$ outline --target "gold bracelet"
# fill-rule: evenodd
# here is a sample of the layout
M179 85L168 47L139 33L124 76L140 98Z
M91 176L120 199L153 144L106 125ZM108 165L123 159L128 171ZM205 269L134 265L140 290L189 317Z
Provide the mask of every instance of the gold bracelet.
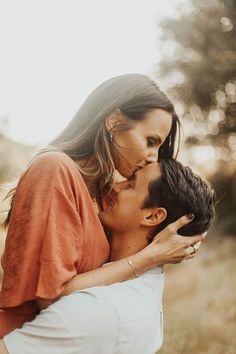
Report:
M131 267L136 278L138 278L140 274L139 275L135 268L131 260L132 259L126 258L127 261L130 267Z

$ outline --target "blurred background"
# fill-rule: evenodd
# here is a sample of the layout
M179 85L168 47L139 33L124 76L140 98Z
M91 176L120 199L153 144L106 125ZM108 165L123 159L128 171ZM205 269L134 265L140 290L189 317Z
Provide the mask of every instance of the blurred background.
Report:
M4 1L0 0L0 166L1 199L6 194L7 183L16 181L33 154L55 137L72 117L88 94L101 82L112 76L132 72L145 73L152 77L173 101L183 125L184 140L179 159L212 183L217 195L217 215L215 224L203 245L196 259L177 265L166 267L166 281L164 301L165 321L165 337L160 354L236 354L236 278L234 274L236 247L236 2L232 0L172 0L166 1L146 0L102 0L98 2L81 0ZM5 233L2 229L0 240L1 253L4 246ZM8 206L3 202L0 209L7 210Z

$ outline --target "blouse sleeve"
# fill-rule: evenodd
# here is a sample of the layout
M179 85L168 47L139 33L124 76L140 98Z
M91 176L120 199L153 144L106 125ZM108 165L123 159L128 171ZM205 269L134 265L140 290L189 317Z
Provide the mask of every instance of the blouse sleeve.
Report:
M78 199L76 198L74 184L74 172L68 165L67 161L49 154L50 156L37 157L20 180L14 197L3 263L4 273L1 302L7 307L15 306L38 297L46 299L55 299L63 290L64 286L76 273L76 266L82 257L83 247L83 233L79 211Z

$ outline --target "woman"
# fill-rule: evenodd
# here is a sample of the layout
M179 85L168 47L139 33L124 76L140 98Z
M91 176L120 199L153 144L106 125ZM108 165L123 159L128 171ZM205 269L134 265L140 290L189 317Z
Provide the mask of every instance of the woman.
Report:
M131 74L116 77L105 82L92 92L73 119L60 135L52 142L51 147L34 158L26 171L21 177L15 192L9 219L9 225L3 262L4 273L2 290L0 294L0 337L34 318L40 309L69 290L86 288L92 286L109 284L128 279L136 273L141 273L157 265L179 262L187 258L192 251L191 244L201 240L202 236L190 237L176 237L176 229L167 228L160 237L140 252L132 256L131 263L124 259L115 262L106 267L98 268L109 259L109 244L98 219L96 207L103 208L112 202L112 188L114 181L114 173L116 169L124 178L129 178L139 169L149 163L157 160L158 155L162 158L173 158L180 124L171 102L147 76L136 74ZM182 223L188 223L187 217Z

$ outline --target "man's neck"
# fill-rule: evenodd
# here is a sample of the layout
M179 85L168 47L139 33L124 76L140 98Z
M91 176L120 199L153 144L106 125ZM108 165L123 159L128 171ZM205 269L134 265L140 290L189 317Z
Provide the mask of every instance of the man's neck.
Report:
M110 261L114 261L127 257L136 253L141 250L148 245L147 237L146 232L144 233L144 230L139 230L141 231L123 233L113 232L112 235L110 242L111 250L111 254Z

